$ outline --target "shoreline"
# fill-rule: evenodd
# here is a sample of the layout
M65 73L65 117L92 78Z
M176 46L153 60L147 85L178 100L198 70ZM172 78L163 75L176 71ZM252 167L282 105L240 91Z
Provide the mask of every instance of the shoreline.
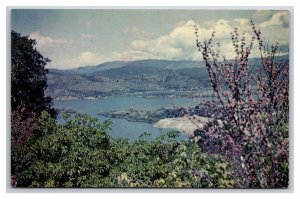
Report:
M127 93L115 95L99 96L61 96L57 97L49 96L54 100L60 101L77 100L90 100L109 99L115 97L131 97L131 96L135 97L146 98L146 99L151 98L157 98L161 97L166 98L185 98L183 97L194 99L198 99L198 100L206 98L213 98L213 96L211 93L203 94L203 91L198 90L200 91L153 91L143 92Z

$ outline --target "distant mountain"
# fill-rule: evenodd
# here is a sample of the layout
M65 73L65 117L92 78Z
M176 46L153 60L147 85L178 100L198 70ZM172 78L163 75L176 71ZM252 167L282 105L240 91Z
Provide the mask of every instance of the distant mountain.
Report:
M114 68L119 68L124 66L130 64L130 62L118 61L115 61L111 62L107 62L94 66L87 66L81 67L74 69L68 70L77 73L84 74L88 74L100 71L102 71Z
M48 85L47 94L56 99L81 98L88 98L93 97L97 98L102 97L106 97L116 95L125 95L143 92L154 93L167 93L172 94L187 91L197 90L209 86L209 82L207 80L206 70L203 66L203 62L189 61L152 60L138 60L140 61L124 62L108 62L95 66L90 66L69 70L50 69L48 75ZM190 77L192 73L194 77Z
M187 68L198 68L204 66L201 62L195 61L189 61L183 60L179 61L165 60L153 60L149 59L151 60L140 60L127 62L123 61L119 61L107 62L94 66L87 66L74 69L68 70L76 73L85 74L89 74L101 71L118 68L124 67L126 66L150 68L172 69L174 70L178 69Z
M149 95L162 95L189 96L198 92L211 91L210 83L204 63L205 62L189 61L152 60L140 60L138 61L124 62L120 61L114 62L108 62L95 66L90 66L69 70L50 69L48 75L48 85L47 94L56 99L89 98L99 98L120 95L144 94ZM256 71L261 64L261 60L257 58L249 59L250 69L252 72Z

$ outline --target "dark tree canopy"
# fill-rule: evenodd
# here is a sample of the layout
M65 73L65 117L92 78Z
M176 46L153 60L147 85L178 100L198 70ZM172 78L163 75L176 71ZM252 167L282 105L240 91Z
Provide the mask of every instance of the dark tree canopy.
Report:
M32 39L27 36L22 36L14 31L12 31L11 34L11 106L12 110L16 110L19 108L25 108L28 112L32 112L39 113L43 110L47 111L53 115L54 111L51 107L51 98L45 96L44 92L47 86L47 79L46 75L48 71L45 66L50 60L42 55L40 53L36 48L36 41Z

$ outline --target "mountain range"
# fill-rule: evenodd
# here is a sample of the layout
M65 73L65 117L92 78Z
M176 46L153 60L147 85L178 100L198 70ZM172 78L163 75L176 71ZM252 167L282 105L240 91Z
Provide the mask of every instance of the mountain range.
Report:
M210 90L211 88L204 61L184 61L162 60L139 60L130 62L120 61L107 62L94 66L89 66L66 70L50 69L47 76L48 80L48 87L45 93L55 99L94 98L98 98L109 97L117 95L131 95L135 94L148 95L170 95L181 96L184 94L188 95L205 90ZM260 65L260 59L255 58L248 60L252 69Z
M173 93L185 91L199 90L203 87L209 86L208 78L204 67L203 62L189 61L152 60L140 60L142 61L121 62L123 61L108 62L95 66L82 67L75 69L67 70L49 69L49 72L47 76L48 82L47 95L48 95L55 99L91 98L97 98L108 97L116 95L127 95L137 93L164 93L173 91Z

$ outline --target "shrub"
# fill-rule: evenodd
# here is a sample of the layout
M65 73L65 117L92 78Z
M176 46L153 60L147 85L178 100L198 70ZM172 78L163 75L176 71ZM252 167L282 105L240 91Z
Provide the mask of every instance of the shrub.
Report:
M42 112L41 116L37 120L39 135L22 147L22 153L31 158L26 161L26 165L20 169L19 174L17 178L18 186L25 187L29 186L36 187L62 187L66 186L79 187L84 187L89 186L96 180L108 175L115 158L115 155L112 150L112 138L106 133L111 122L107 121L101 124L97 120L86 115L77 114L74 118L67 115L62 116L64 121L62 124L56 124L55 120L46 112Z
M233 48L236 54L234 59L229 60L224 57L220 62L221 53L215 46L214 40L215 32L212 33L211 37L208 41L198 42L198 30L196 26L197 46L205 62L212 87L217 96L218 102L213 101L204 105L209 111L213 110L215 119L222 119L223 125L221 126L214 122L208 124L203 132L201 145L204 151L214 154L222 154L235 170L234 177L239 187L244 188L282 188L288 186L288 168L289 146L287 129L288 123L289 81L288 76L289 66L289 62L279 55L279 44L275 44L270 46L264 44L261 34L252 21L253 36L248 44L244 33L241 37L237 28L231 35ZM249 56L256 40L258 42L258 46L261 56L261 64L259 69L255 74L250 70L249 61Z
M86 115L78 114L72 117L65 114L62 115L62 120L58 124L47 112L44 112L35 120L37 125L37 134L22 145L22 150L18 151L17 157L20 157L12 167L16 167L18 172L13 176L12 181L13 185L19 187L201 187L205 188L228 187L235 187L235 183L232 178L232 171L225 159L218 155L213 156L209 156L203 153L199 153L200 147L195 143L177 139L179 132L172 131L151 141L146 140L150 133L143 133L138 140L130 141L127 139L113 139L107 134L110 124L109 120L101 123L96 119Z

